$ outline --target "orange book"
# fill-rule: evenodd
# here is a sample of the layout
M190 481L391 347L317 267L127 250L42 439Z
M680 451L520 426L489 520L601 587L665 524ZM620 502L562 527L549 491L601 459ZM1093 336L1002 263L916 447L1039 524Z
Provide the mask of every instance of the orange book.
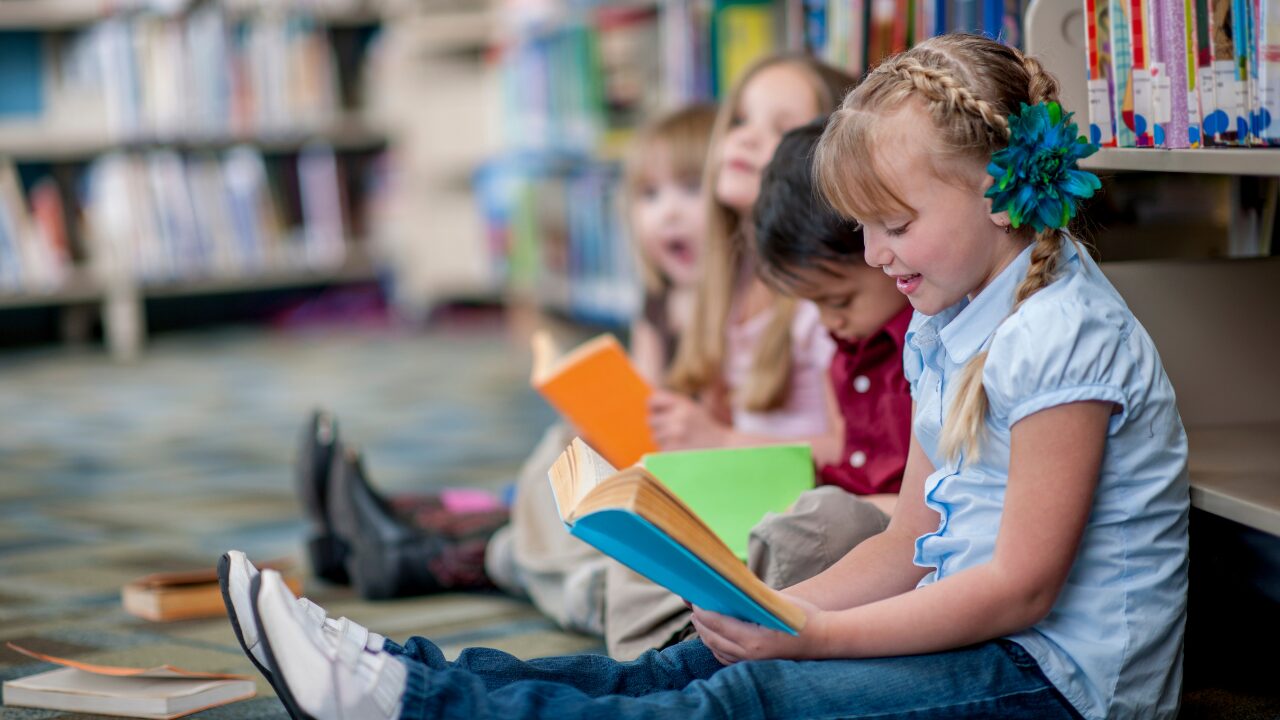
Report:
M548 332L540 331L533 335L533 362L532 385L565 419L574 425L589 445L616 467L627 467L639 461L644 454L658 450L647 424L647 401L653 390L631 362L618 340L610 334L601 335L561 356Z

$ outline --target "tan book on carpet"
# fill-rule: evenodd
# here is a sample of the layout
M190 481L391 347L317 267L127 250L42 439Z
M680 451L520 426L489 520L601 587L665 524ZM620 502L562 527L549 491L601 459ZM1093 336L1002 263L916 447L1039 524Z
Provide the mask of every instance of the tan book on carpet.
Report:
M122 590L122 601L125 611L133 615L150 621L161 622L189 619L222 617L226 615L225 604L222 597L215 568L204 570L154 573L125 584ZM291 591L296 595L302 595L301 578L288 562L274 561L260 566L280 571Z
M57 669L3 682L4 705L8 707L26 707L89 714L169 720L210 708L253 697L256 692L254 682L244 675L194 672L167 665L151 668L136 668L89 664L37 653L7 642L10 649L38 660L63 666Z

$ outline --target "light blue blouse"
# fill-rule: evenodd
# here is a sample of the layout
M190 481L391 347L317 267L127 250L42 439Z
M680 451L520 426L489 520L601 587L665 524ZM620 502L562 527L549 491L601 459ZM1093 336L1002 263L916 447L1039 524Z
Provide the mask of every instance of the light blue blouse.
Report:
M1009 636L1035 657L1046 676L1086 718L1174 718L1179 703L1187 585L1187 524L1189 508L1186 438L1170 384L1152 341L1092 259L1065 241L1059 276L1010 315L1014 294L1030 263L1029 247L972 301L963 301L931 317L916 313L906 337L905 370L917 406L912 429L936 470L925 481L925 503L940 514L939 529L916 540L915 564L934 569L920 582L922 586L992 559L1008 481L1011 425L1038 411L1066 403L1095 400L1115 402L1120 411L1111 417L1098 486L1078 555L1065 586L1048 617L1028 630ZM983 375L990 408L978 460L941 458L937 442L960 369L984 347L989 351Z

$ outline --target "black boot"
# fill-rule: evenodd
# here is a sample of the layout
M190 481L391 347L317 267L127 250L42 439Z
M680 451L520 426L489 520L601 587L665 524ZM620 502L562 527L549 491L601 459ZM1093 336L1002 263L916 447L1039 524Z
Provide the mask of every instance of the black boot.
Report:
M312 527L307 543L307 552L314 575L332 583L345 585L350 582L345 563L346 547L333 530L329 512L329 500L330 472L335 456L340 454L337 420L325 411L317 410L312 413L303 429L296 467L296 484L298 495Z
M449 588L436 571L452 556L451 541L442 534L419 529L397 517L388 503L372 489L365 478L362 460L358 452L347 448L334 458L329 487L329 511L334 529L346 544L346 569L352 583L365 599L381 599L420 595L438 592Z

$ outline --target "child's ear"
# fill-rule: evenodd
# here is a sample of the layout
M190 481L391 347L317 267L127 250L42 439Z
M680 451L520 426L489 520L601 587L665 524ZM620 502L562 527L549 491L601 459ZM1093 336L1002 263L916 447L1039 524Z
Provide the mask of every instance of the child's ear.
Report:
M989 218L991 222L1001 230L1005 232L1009 232L1011 225L1011 219L1010 219L1007 211L1002 211L997 213L989 213Z

